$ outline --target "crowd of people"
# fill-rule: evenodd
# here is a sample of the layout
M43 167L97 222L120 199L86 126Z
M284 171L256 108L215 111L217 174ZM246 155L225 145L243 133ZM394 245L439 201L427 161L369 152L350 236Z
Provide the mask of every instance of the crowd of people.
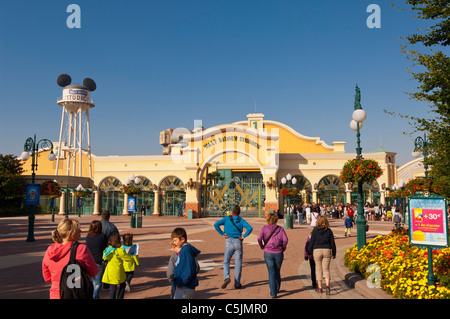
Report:
M92 282L92 299L99 299L99 294L101 287L109 292L110 299L123 299L126 291L130 291L130 285L135 269L139 264L138 248L133 244L133 234L127 233L121 236L115 225L110 222L110 211L103 211L100 220L95 220L91 222L85 244L78 244L76 248L75 259L79 266L86 271ZM42 262L42 270L44 281L51 282L50 299L60 299L62 295L62 288L79 288L76 281L66 282L61 281L63 269L68 265L70 258L72 245L80 240L81 232L80 223L76 220L67 218L62 220L52 234L53 244L47 249ZM80 269L71 268L72 274L69 278L79 278Z
M91 222L85 245L79 243L76 247L76 261L81 265L92 280L93 288L92 298L97 299L101 288L109 290L109 298L114 299L123 299L126 291L130 291L130 284L139 261L138 249L133 243L133 235L128 233L120 237L119 230L109 221L110 215L106 210L102 215L101 221L95 220ZM351 229L356 218L356 207L342 204L330 205L305 204L300 206L292 204L284 212L294 214L299 225L307 224L311 226L311 232L307 239L304 249L304 258L310 263L312 285L318 293L330 294L330 261L337 256L333 233L329 225L328 219L343 219L346 227L345 236L351 236ZM171 299L187 299L194 298L195 288L199 285L197 275L200 268L196 258L202 252L189 243L185 228L175 228L171 235L171 244L173 252L169 259L167 277L172 288ZM223 264L223 283L220 288L224 289L231 283L230 262L234 255L234 289L242 288L241 280L243 256L243 240L252 233L253 228L240 214L240 206L235 206L230 214L217 221L214 225L215 230L225 241ZM50 298L61 298L61 284L60 280L63 269L68 263L72 244L79 241L81 232L79 221L64 218L59 224L57 229L52 234L53 244L46 251L42 264L43 277L46 282L51 282ZM258 244L263 251L268 274L269 296L276 299L281 286L281 269L288 242L288 237L283 227L277 225L280 215L276 212L270 212L267 217L267 225L263 226L257 237ZM364 210L365 220L393 220L397 224L395 215L402 216L401 211L394 206L374 206L367 204Z
M339 203L335 204L326 204L306 203L304 204L290 204L290 206L285 209L285 213L293 214L299 225L307 224L313 226L314 226L318 216L325 216L330 219L345 219L349 216L355 222L357 214L357 209L356 205ZM367 202L364 206L364 216L367 221L393 221L395 216L398 215L401 219L401 223L403 223L404 213L402 208L395 205L371 204ZM283 215L278 214L280 218Z

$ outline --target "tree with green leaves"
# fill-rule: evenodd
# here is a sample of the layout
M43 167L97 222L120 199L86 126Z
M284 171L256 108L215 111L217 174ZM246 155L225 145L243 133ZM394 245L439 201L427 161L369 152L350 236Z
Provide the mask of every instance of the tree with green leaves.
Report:
M24 197L26 184L23 178L19 177L23 173L22 162L13 155L4 155L0 154L0 216L8 215L22 212L21 208Z
M412 76L419 84L415 92L408 93L412 99L428 103L430 110L430 118L421 118L409 115L399 115L408 119L414 130L410 135L420 132L426 132L428 137L432 142L428 144L427 150L429 154L427 158L427 164L431 167L430 176L435 182L450 184L450 58L442 51L448 48L450 44L450 0L404 0L409 9L416 13L416 18L421 20L428 26L417 30L417 32L404 38L406 44L401 46L401 50L412 63L413 67L408 69ZM450 198L450 193L444 195Z

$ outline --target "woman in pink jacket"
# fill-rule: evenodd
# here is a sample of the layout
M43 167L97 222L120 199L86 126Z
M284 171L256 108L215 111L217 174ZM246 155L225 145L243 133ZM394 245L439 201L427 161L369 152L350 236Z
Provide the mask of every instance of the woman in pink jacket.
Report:
M60 299L59 287L61 274L63 269L69 262L72 243L76 242L80 239L81 233L80 225L77 220L63 219L59 224L56 231L55 229L52 233L52 238L55 243L48 248L44 256L42 264L42 271L45 282L51 282L52 284L50 290L50 299ZM96 276L99 270L87 246L79 243L77 250L76 259L86 270L89 276L92 277Z
M276 213L269 213L267 220L268 225L263 226L257 238L260 248L264 250L264 258L268 270L269 278L270 297L276 298L281 285L281 275L280 273L286 247L288 242L288 238L283 228L277 225L278 217Z

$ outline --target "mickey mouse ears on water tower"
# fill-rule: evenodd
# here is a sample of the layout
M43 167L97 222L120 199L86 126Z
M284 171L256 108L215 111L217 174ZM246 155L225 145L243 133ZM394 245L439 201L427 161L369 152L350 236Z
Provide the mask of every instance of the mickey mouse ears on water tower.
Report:
M57 84L61 87L65 87L71 84L71 78L69 75L65 74L62 74L57 77ZM83 81L83 85L87 90L91 91L91 92L96 90L96 85L95 81L89 78L85 78Z

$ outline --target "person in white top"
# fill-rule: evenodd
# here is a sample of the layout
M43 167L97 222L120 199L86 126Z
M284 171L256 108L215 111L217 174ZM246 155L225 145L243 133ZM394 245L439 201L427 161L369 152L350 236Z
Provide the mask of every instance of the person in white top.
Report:
M320 215L319 207L317 205L313 205L313 206L311 210L311 226L313 227L317 226L316 225L317 220Z
M311 221L311 208L309 203L308 203L305 209L306 213L307 223L308 225Z

